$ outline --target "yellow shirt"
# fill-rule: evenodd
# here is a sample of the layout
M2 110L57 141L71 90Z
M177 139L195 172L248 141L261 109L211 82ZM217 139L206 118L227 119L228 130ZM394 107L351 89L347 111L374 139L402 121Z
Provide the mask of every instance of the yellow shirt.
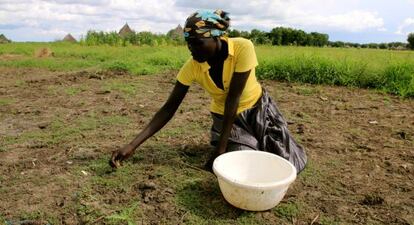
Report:
M222 37L222 39L228 43L228 56L225 61L224 60L222 78L224 90L217 87L209 74L210 65L206 62L200 63L190 58L183 66L180 70L177 76L177 80L181 83L189 87L194 81L202 86L210 95L212 99L210 107L210 111L219 114L224 115L224 110L226 98L229 90L229 86L234 72L245 72L251 70L250 74L240 98L239 105L237 111L238 115L241 112L254 106L254 105L261 96L262 92L261 86L258 82L255 75L255 68L258 64L253 43L250 40L242 38L232 38Z

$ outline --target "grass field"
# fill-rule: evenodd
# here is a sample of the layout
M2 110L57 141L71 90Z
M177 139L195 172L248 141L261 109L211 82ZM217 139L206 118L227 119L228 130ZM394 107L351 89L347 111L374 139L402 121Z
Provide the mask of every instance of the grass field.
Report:
M222 198L215 176L201 169L213 149L209 145L210 114L208 110L209 98L199 86L193 85L171 122L158 133L143 144L132 158L126 161L122 168L115 171L109 167L108 162L111 152L131 140L147 123L167 98L174 84L176 72L189 55L185 47L87 47L62 43L14 43L0 46L0 224L144 224L242 224L246 225L267 224L311 224L315 225L348 224L414 224L414 194L414 99L383 93L384 87L375 87L381 91L356 88L356 83L347 83L350 87L275 81L267 78L260 81L278 105L289 124L289 129L296 140L304 146L309 160L307 166L292 185L282 202L276 208L263 212L247 212L232 207ZM362 67L365 74L383 74L398 65L408 69L395 70L405 74L413 65L413 53L374 50L281 47L258 46L259 76L283 80L295 81L292 75L304 70L305 75L349 74L358 78L350 72ZM34 50L45 46L51 48L55 56L46 58L33 58Z
M349 48L348 49L332 48L294 47L256 46L257 54L260 65L257 69L258 77L264 79L273 79L282 81L349 86L353 87L374 88L389 93L405 96L414 96L414 51L397 51ZM1 45L0 54L8 54L17 55L14 60L0 60L0 66L20 68L25 67L45 68L55 71L66 71L93 68L129 72L133 74L154 74L168 70L178 70L190 55L185 46L139 47L82 46L77 44L59 43L13 43ZM36 50L43 47L48 47L55 53L55 57L42 59L34 58L33 54Z

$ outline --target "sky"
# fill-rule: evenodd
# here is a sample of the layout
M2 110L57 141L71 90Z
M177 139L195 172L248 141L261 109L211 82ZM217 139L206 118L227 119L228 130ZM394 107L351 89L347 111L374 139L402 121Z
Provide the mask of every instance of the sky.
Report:
M310 32L314 31L328 34L331 41L340 41L364 43L375 42L392 42L397 41L406 42L407 34L414 31L414 0L271 0L212 0L208 1L186 0L46 0L0 0L0 33L14 41L50 41L59 40L69 33L78 39L89 30L106 31L118 31L126 22L134 31L150 31L154 33L165 33L174 28L179 24L183 25L187 17L193 12L199 9L222 9L230 13L231 23L231 29L245 30L258 29L266 32L277 26L289 27Z

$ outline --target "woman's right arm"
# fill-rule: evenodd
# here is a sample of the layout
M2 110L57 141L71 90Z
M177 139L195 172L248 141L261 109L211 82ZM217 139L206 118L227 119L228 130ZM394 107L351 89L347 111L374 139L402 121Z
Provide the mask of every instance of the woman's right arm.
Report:
M109 162L111 166L116 168L120 166L120 162L128 158L134 154L135 149L139 146L146 140L153 135L169 122L168 121L172 118L185 96L188 91L189 86L187 86L177 81L174 88L166 102L159 110L154 116L147 126L134 138L134 140L125 146L113 152L110 162Z

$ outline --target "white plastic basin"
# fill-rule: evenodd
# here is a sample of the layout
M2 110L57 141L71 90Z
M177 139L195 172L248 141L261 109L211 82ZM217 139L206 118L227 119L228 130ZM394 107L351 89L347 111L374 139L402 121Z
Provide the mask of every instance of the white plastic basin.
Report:
M276 206L283 198L287 191L289 186L296 178L296 168L290 162L279 156L267 152L250 150L237 151L225 153L216 158L213 164L213 170L218 179L219 186L222 193L227 202L238 208L251 211L262 211L270 209Z

